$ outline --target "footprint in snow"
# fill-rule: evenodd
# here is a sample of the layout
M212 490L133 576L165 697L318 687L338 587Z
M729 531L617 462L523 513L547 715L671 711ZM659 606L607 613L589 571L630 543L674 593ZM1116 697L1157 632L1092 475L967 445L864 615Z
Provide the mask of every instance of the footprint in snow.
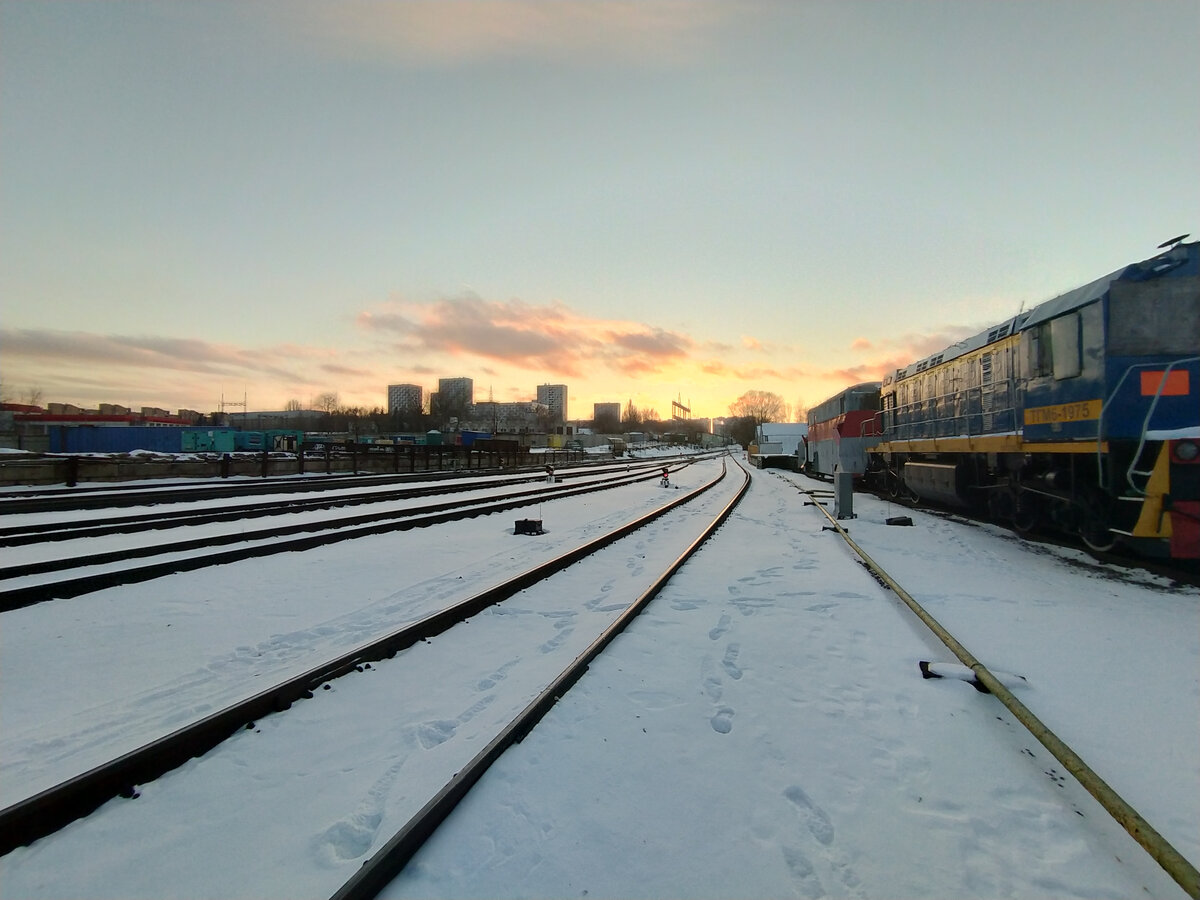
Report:
M370 849L378 835L388 794L403 765L402 761L393 765L377 779L364 796L353 813L333 823L315 838L317 855L327 863L335 865L344 861L364 856Z
M430 749L444 742L453 736L459 723L454 720L438 720L425 722L418 726L417 731L418 739L423 748Z
M724 657L722 661L722 666L730 677L737 681L743 677L743 670L738 666L737 662L740 652L740 645L737 643L730 643L727 647Z
M729 707L721 707L714 716L710 719L710 724L714 731L723 734L727 734L731 732L732 728L732 718L734 714L734 710Z
M819 900L827 895L810 861L799 849L784 845L782 850L786 864L792 876L801 895L809 900Z
M809 798L799 786L790 786L784 791L784 795L796 806L805 825L816 840L823 845L829 845L834 839L834 827L827 814Z
M718 622L717 626L710 630L708 634L710 640L716 641L730 630L731 617L727 614L722 614Z

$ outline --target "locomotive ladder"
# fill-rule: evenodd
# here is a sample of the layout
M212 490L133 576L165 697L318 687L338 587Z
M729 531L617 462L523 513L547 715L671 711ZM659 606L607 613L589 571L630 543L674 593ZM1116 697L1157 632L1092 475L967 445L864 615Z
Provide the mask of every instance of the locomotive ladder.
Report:
M1149 426L1168 380L1169 373L1177 367L1186 364L1200 361L1200 355L1171 361L1165 365L1153 363L1139 363L1127 368L1104 403L1101 410L1097 436L1097 457L1098 465L1102 463L1103 422L1105 414L1128 376L1136 369L1161 369L1163 373L1140 430L1138 445L1126 471L1126 482L1133 491L1142 496L1146 495L1145 487L1154 469L1136 469L1146 443L1146 435L1149 430ZM1141 486L1135 481L1135 476L1144 480ZM1103 472L1102 465L1098 471Z

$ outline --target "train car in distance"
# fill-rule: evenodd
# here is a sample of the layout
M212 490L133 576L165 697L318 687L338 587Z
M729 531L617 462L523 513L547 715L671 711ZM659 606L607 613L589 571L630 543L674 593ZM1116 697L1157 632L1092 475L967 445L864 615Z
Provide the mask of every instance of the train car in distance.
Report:
M848 472L860 478L868 471L868 453L879 441L880 382L866 382L849 387L810 409L807 418L808 427L804 471L811 475L831 478L837 472Z

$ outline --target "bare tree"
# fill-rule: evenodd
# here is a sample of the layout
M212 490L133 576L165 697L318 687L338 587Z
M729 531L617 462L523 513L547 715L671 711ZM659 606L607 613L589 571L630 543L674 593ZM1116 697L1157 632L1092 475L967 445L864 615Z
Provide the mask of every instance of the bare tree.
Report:
M807 420L808 408L803 398L798 396L794 408L794 420L797 422L806 422Z
M732 415L741 418L754 418L756 426L767 422L776 422L785 420L788 413L788 406L779 395L772 392L752 390L741 395L729 408Z
M337 392L328 392L318 395L314 402L316 409L329 414L334 413L339 407L339 400Z
M729 437L734 441L744 447L748 447L755 439L757 424L756 420L750 416L744 417L732 417L726 420L725 426Z
M630 399L627 403L622 416L621 425L627 430L631 430L635 429L641 425L643 421L642 414Z
M285 404L284 409L285 411L294 412L303 410L302 402L298 399L289 399Z
M615 415L610 412L603 412L593 421L593 427L596 432L604 434L611 434L617 432L620 427L619 415Z

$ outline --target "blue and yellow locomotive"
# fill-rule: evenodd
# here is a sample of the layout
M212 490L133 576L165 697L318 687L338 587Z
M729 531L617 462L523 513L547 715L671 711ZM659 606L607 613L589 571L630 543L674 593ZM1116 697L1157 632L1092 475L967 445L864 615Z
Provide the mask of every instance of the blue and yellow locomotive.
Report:
M1200 243L1182 243L1182 238L1167 243L1165 251L1049 301L887 377L881 385L878 438L871 457L872 476L885 480L892 491L947 503L986 508L1024 532L1044 522L1080 535L1094 549L1107 549L1121 541L1144 555L1200 560Z

